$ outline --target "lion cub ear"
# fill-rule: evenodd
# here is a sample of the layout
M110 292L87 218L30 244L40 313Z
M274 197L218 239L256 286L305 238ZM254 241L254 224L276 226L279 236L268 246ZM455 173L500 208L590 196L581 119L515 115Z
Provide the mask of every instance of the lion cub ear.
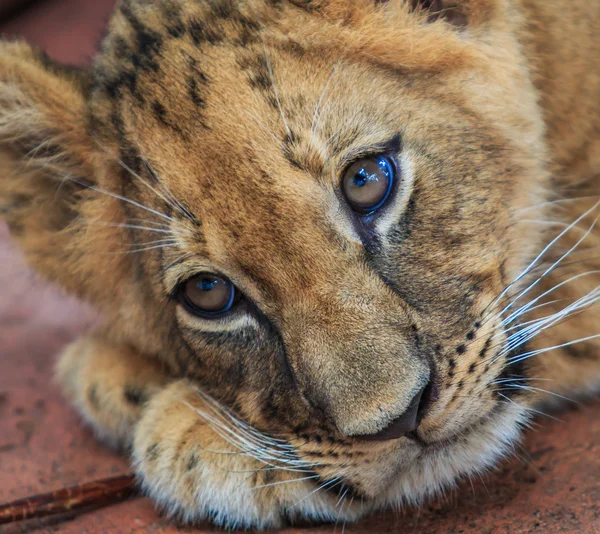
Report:
M458 27L463 27L467 25L469 10L468 2L460 2L444 0L409 0L413 10L426 13L428 22L434 22L441 19L449 23Z
M86 71L59 66L27 44L0 42L0 217L6 219L13 236L24 251L30 263L49 278L63 282L69 260L69 254L74 255L72 241L83 198L88 190L80 184L94 183L95 151L87 126L87 102L89 87Z
M409 4L413 11L425 14L427 22L433 22L442 20L458 28L464 28L468 26L477 26L490 19L500 6L498 3L492 0L408 0Z

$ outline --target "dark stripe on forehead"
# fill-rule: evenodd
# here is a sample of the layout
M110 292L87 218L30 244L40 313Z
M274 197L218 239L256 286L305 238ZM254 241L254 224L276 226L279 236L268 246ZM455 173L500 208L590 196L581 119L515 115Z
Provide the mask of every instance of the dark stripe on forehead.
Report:
M161 5L162 14L166 22L165 27L171 37L177 39L182 37L186 31L185 25L181 17L182 14L182 10L180 5L173 2L162 2Z
M261 26L258 20L243 13L229 0L207 3L203 15L187 18L182 5L175 3L162 3L155 9L160 10L163 19L161 29L153 28L144 23L143 15L150 6L143 6L144 9L137 9L129 2L124 2L120 7L118 13L127 23L131 36L126 32L108 39L103 51L104 61L100 63L96 71L96 87L104 91L111 99L116 100L126 92L133 96L140 106L145 107L149 104L146 100L144 92L140 87L145 73L159 73L161 60L164 55L167 41L188 37L198 48L204 44L217 45L227 40L236 46L246 47L250 42L257 42ZM188 55L189 72L183 72L189 98L199 109L206 106L206 91L202 89L209 83L209 77L199 69L198 61ZM170 120L165 113L169 112L155 102L150 107L159 121L173 128L177 121Z
M206 106L205 98L202 93L209 83L209 78L200 68L196 59L188 55L187 61L189 69L189 72L186 79L186 84L188 88L188 93L191 100L196 106L202 108Z
M159 33L146 27L136 16L128 4L122 4L120 10L123 15L134 31L134 41L137 46L136 52L132 57L133 64L136 69L157 71L159 67L158 62L155 60L162 50L164 45L164 41L163 36Z
M209 24L205 21L200 19L193 19L188 25L188 30L195 45L198 46L204 43L208 43L213 45L222 42L224 38L223 35L223 29L213 25Z
M237 12L234 7L234 4L232 0L213 0L210 5L211 11L217 18L224 19L229 19L234 15L234 11Z

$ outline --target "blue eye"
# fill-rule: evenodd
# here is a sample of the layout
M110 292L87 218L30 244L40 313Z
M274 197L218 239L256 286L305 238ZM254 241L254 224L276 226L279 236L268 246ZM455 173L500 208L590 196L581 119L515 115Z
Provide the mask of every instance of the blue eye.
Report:
M374 212L384 204L390 194L395 176L394 166L387 157L378 155L357 160L346 169L342 181L342 188L345 198L353 209L359 213L366 214Z

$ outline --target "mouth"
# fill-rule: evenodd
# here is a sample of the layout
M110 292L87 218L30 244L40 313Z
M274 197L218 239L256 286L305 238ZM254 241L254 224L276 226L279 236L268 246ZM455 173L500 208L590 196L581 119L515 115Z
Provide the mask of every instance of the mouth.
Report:
M423 391L418 408L417 425L419 426L424 418L429 412L432 406L439 398L439 388L435 371L433 366L431 366L429 382L428 383ZM417 432L417 429L413 432Z
M338 482L332 481L325 477L318 479L324 488L337 499L342 495L351 495L376 507L385 503L405 501L417 502L422 499L434 496L442 488L451 486L458 479L488 470L510 451L521 436L521 429L527 418L515 405L498 403L492 410L472 424L461 429L459 433L435 442L425 442L416 431L406 435L407 440L397 440L397 447L387 450L381 462L378 475L367 468L364 480L361 476L346 478ZM381 484L378 490L372 491L373 476L379 477ZM421 485L414 485L417 480L422 481ZM404 457L399 463L394 460Z

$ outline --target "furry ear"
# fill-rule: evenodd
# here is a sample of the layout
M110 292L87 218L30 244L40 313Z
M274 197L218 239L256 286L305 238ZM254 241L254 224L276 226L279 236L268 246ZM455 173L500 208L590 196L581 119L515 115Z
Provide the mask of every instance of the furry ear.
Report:
M284 29L300 41L304 38L310 46L322 46L330 51L336 49L343 55L381 64L405 71L440 72L471 66L481 55L471 39L463 39L462 25L466 24L471 29L478 29L470 35L478 33L483 26L478 22L486 20L490 13L489 7L505 0L289 0L295 5L310 14L304 26L300 31L291 24ZM332 24L328 31L323 30L323 20Z
M86 71L57 66L43 55L24 43L0 43L0 216L6 219L13 236L24 251L29 262L46 276L68 287L75 283L69 269L75 252L74 237L78 229L76 224L87 190L81 183L94 183L94 145L88 132L86 102L89 91Z
M366 4L376 5L395 4L399 6L405 5L416 14L424 14L427 22L434 22L438 20L442 20L456 27L464 27L482 22L488 17L495 4L496 0L367 0L290 0L295 4L311 11L328 10L335 12L350 11L362 5L363 9Z
M469 13L470 2L464 2L448 0L410 0L411 8L416 11L426 12L428 22L434 22L441 19L455 26L460 27L467 26Z

